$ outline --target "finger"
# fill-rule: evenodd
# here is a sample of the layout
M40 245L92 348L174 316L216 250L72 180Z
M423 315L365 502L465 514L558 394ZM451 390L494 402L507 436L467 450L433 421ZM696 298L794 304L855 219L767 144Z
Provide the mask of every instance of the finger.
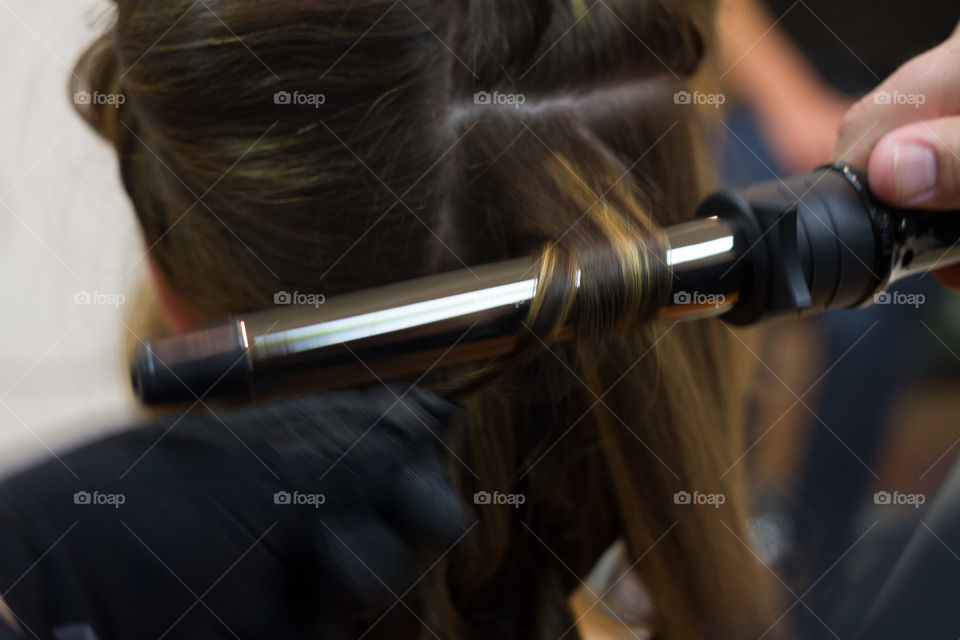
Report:
M421 387L411 386L392 385L388 387L368 392L373 403L386 406L384 421L402 429L406 434L421 438L425 436L438 437L445 434L448 426L454 417L461 410L458 406Z
M409 388L403 396L406 401L411 401L415 403L417 407L428 413L435 421L444 426L450 422L456 414L460 412L461 408L455 404L421 387L414 386Z
M451 544L457 541L476 519L475 515L453 490L439 464L434 462L429 464L404 464L389 481L391 485L383 497L380 507L383 514L401 533L416 540L436 544Z
M411 551L404 542L378 514L371 509L358 509L338 516L325 518L317 524L315 540L320 570L312 577L316 586L326 597L359 608L377 608L397 598L415 577L415 564Z
M960 114L960 29L947 40L937 47L907 62L877 88L854 105L842 119L838 141L834 153L835 158L861 168L866 166L873 148L885 134L906 124Z
M874 194L883 201L893 205L909 208L945 209L960 209L960 115L907 125L890 133L880 140L870 157L868 165L868 179Z

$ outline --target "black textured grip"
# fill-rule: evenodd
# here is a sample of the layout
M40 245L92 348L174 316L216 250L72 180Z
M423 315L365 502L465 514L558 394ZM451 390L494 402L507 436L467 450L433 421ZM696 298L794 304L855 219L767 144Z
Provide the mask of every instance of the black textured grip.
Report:
M740 300L723 318L734 324L750 324L769 317L808 315L829 309L856 307L866 302L890 279L892 242L889 232L889 214L876 206L866 187L850 179L846 167L830 166L805 174L753 184L744 188L714 194L706 199L698 210L699 217L717 215L730 221L737 231L736 241L740 260L738 279L742 283Z

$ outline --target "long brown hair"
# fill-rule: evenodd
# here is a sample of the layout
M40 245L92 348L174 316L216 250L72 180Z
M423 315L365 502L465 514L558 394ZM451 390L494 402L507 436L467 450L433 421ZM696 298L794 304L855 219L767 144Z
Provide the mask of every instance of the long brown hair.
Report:
M625 310L642 308L658 288L629 276L629 263L651 259L647 253L623 254L623 237L645 237L690 215L706 186L698 124L693 107L673 97L700 63L710 40L714 3L704 0L208 0L117 0L117 23L79 61L77 90L126 95L122 105L93 100L79 109L116 146L122 175L154 262L173 291L202 318L271 306L277 291L337 293L538 252L548 245L559 268L543 270L568 290L570 255L590 273L616 274L605 295L581 310L586 328L572 342L538 350L462 400L467 409L449 444L454 477L467 500L477 492L523 495L525 504L477 504L479 523L461 543L432 568L406 600L422 623L399 607L370 634L472 638L555 638L575 633L568 598L605 549L620 538L657 607L656 629L666 638L756 638L774 623L765 573L749 548L743 482L737 470L724 474L741 451L736 378L726 373L733 358L727 331L714 321L674 325L622 322ZM683 492L722 495L717 505L684 504ZM550 334L546 311L529 329L539 337ZM435 372L425 383L442 383L469 371Z

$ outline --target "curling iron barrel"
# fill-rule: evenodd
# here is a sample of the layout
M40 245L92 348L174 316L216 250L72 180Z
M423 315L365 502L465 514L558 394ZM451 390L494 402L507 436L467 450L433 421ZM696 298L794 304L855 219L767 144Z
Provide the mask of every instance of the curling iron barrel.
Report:
M136 355L131 372L134 391L147 404L226 395L242 395L351 386L372 381L422 373L439 366L485 359L511 351L538 286L538 269L534 258L523 258L337 297L318 307L285 307L234 317L221 324L148 342ZM795 317L868 304L892 282L907 275L960 262L960 212L907 212L884 207L873 198L861 176L848 166L832 165L811 173L716 193L702 202L694 221L666 228L663 261L672 273L672 291L657 315L663 321L719 316L730 323L744 325L778 317Z

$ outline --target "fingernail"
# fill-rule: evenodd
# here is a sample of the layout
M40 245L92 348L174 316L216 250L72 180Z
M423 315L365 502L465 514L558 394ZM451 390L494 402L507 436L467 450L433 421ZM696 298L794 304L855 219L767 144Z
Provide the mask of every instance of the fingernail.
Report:
M906 204L924 201L934 194L938 178L937 160L934 151L928 146L920 144L902 144L895 147L893 171L894 175L894 184L899 202Z

